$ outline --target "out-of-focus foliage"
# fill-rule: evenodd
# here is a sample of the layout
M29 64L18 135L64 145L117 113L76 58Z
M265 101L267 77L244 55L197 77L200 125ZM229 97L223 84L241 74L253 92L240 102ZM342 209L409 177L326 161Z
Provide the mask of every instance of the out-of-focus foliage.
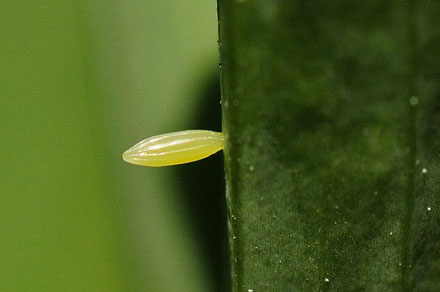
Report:
M198 253L193 231L184 215L176 182L168 170L139 168L123 163L121 152L141 138L167 131L185 129L197 103L198 86L206 80L202 72L213 72L216 60L216 2L195 0L135 1L7 1L0 2L0 291L208 291L210 285L203 258Z
M270 1L263 0L245 1L220 0L220 41L222 69L222 104L227 145L225 151L228 198L231 217L233 252L233 280L235 291L440 291L440 166L439 162L440 142L440 1L298 1L292 0Z

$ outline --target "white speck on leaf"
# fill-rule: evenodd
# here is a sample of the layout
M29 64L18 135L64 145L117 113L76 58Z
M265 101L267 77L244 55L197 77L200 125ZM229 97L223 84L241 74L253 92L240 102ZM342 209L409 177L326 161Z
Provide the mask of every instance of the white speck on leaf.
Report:
M409 101L411 105L415 106L419 104L419 100L417 96L412 96Z

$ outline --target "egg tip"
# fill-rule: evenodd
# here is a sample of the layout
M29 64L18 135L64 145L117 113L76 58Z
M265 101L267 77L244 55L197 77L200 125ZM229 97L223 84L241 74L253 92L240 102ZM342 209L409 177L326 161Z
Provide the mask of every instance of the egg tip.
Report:
M126 150L128 151L123 152L122 157L123 160L128 163L133 163L132 159L130 157L130 150Z

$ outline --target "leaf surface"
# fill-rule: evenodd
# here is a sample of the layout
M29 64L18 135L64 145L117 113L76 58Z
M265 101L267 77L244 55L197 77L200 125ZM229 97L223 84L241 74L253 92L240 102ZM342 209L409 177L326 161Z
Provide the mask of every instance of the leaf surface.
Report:
M440 23L437 16L440 12L440 3L435 1L265 1L261 0L237 1L219 0L220 37L223 125L227 141L225 156L232 254L234 291L440 291L440 170L439 166L440 134Z

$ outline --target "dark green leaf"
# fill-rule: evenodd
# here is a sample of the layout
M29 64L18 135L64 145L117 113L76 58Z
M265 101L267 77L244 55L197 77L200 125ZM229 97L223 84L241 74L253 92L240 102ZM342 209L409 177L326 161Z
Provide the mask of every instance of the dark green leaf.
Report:
M230 214L234 291L440 291L440 125L440 1L343 1L255 0L241 1L219 0L224 130L227 138L226 157L227 194Z

